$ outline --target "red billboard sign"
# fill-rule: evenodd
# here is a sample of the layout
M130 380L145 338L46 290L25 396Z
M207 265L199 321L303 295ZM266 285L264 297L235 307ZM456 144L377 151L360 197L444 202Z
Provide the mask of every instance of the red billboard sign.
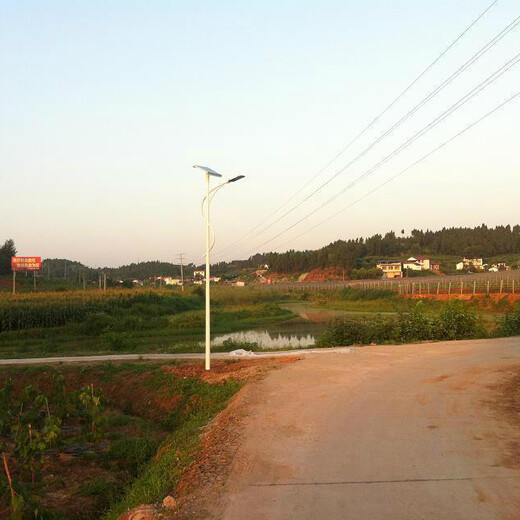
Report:
M11 265L13 272L20 271L36 271L41 270L42 264L41 257L11 257Z

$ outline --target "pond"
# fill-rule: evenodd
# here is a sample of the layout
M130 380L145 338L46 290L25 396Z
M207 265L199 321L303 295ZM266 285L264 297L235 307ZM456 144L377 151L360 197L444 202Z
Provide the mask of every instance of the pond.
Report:
M294 348L303 348L313 346L317 337L325 331L329 322L334 319L349 314L348 312L313 307L303 304L286 304L281 307L292 311L305 321L304 324L300 321L292 323L273 324L254 329L236 332L217 334L212 337L212 345L222 345L227 339L239 342L257 343L260 348L269 349Z

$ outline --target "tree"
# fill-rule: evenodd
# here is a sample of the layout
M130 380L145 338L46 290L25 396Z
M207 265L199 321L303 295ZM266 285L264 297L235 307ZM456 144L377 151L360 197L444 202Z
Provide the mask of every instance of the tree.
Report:
M17 252L14 241L8 238L0 248L0 275L6 275L11 273L11 257L16 256Z
M418 243L414 243L410 249L410 254L413 256L419 255L421 252L421 248L419 244Z

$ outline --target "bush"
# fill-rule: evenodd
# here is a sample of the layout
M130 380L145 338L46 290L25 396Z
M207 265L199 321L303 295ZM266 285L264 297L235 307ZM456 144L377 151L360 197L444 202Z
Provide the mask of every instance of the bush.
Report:
M364 321L352 319L339 319L331 323L325 333L316 340L316 347L346 346L356 344L382 343L391 341L400 343L430 340L444 340L467 339L487 336L478 316L473 310L467 308L460 302L452 302L445 304L440 314L436 316L426 315L421 301L410 312L400 314L397 319L377 317L369 321ZM520 312L516 318L506 317L507 330L520 332Z
M111 328L114 322L113 318L104 312L96 312L92 313L88 313L86 316L84 326L84 330L86 334L98 336L103 332Z
M351 319L338 319L330 324L326 332L316 339L316 347L348 346L355 344L367 344L375 342L378 343L391 340L394 336L395 323L392 319L384 318L379 316L368 322Z
M434 333L432 339L445 340L468 339L485 336L485 332L475 311L467 308L460 301L453 301L446 304L443 308L439 316L434 323Z
M274 303L268 303L260 306L259 310L253 314L257 317L270 317L277 316L286 312L278 304Z
M133 314L129 314L131 315L126 315L118 319L114 327L118 330L123 330L121 331L130 330L134 331L138 330L142 330L150 327L146 326L153 320L146 320L141 316Z
M509 336L520 335L520 306L518 303L515 308L514 312L509 312L505 314L499 327L500 335Z
M122 333L117 332L108 330L102 334L102 338L105 345L109 350L118 351L122 351L128 348L128 342L126 336Z
M170 317L168 321L168 327L175 330L192 329L200 329L204 328L205 324L205 315L204 311L189 311L181 314Z
M434 333L434 324L432 319L425 315L422 302L419 302L412 310L410 313L403 313L399 315L394 337L394 339L400 342L409 342L433 339Z

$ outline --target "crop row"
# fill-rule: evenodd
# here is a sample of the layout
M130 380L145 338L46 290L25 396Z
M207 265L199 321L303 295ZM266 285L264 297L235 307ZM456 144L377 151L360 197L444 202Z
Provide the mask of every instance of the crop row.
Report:
M200 299L196 297L187 297L165 292L134 292L115 291L106 293L98 293L91 295L86 293L74 294L50 293L30 297L0 298L0 333L6 331L33 328L62 326L70 322L79 322L84 320L89 313L102 312L113 314L128 312L145 315L152 315L174 314L187 310L195 309L200 307Z

